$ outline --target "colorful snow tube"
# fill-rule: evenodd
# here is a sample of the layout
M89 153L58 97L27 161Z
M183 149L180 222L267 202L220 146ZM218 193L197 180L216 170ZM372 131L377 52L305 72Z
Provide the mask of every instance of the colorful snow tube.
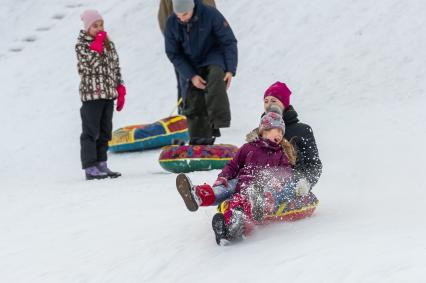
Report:
M235 145L219 144L217 145L188 145L180 146L174 145L163 148L159 158L160 165L167 171L175 173L185 173L195 171L204 171L216 169L223 169L227 162L233 158L238 149Z
M275 213L271 215L266 215L262 223L260 224L266 224L270 222L274 222L278 221L281 222L285 222L296 221L311 216L314 212L319 203L319 202L315 195L312 192L307 195L303 197L298 197L287 203L281 204ZM225 213L228 209L228 200L225 200L219 205L217 209L219 213Z
M124 127L114 131L112 135L112 139L109 143L109 150L113 152L138 151L155 148L159 148L164 146L173 144L173 140L180 139L185 141L185 142L189 140L186 118L183 116L170 116L172 117L165 118L151 124L135 125Z

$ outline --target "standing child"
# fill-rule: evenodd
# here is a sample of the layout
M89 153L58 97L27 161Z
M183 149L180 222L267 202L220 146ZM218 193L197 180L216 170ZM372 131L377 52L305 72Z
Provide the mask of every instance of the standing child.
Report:
M295 194L292 178L292 168L296 159L294 150L290 143L284 139L285 125L281 115L271 111L261 118L259 129L259 135L257 139L242 146L231 161L225 166L212 187L208 184L193 186L186 174L178 174L176 181L177 188L189 211L196 211L199 206L207 206L216 205L229 198L228 208L224 214L218 213L213 218L213 227L216 237L216 241L219 245L224 240L234 240L250 232L253 223L262 221L264 213L269 214L278 208L278 204Z
M117 105L116 110L121 111L124 105L126 92L121 76L119 64L119 59L116 50L112 41L110 41L104 29L104 22L102 17L97 10L86 10L81 16L85 29L80 31L76 47L78 72L80 76L81 80L79 89L82 106L80 110L82 122L82 133L80 138L81 148L81 157L82 167L85 171L85 175L87 180L119 177L121 174L110 170L107 165L107 155L108 143L111 138L114 101L117 98Z

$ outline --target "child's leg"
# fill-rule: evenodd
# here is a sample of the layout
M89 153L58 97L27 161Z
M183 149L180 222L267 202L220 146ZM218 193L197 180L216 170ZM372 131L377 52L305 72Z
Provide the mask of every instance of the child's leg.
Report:
M230 180L227 188L222 186L212 187L207 184L193 186L191 181L186 174L181 173L177 176L176 181L176 185L177 189L185 203L189 211L196 211L199 206L209 206L216 205L232 195L235 191L237 180Z
M114 104L113 100L103 100L104 104L100 122L100 128L99 137L97 141L97 161L100 162L107 161L108 140L111 140L112 134L112 122L113 116Z
M213 205L217 205L221 203L223 201L231 197L235 192L236 187L238 180L239 179L232 179L228 181L228 186L226 187L222 185L212 187L214 193L215 199Z
M80 110L81 117L82 121L82 133L80 137L81 151L81 156L82 168L85 169L96 165L98 160L97 145L97 140L99 136L100 128L100 123L103 112L103 102L99 100L91 101L84 102Z
M222 213L217 213L214 217L212 221L212 225L216 236L216 240L219 245L220 239L225 239L229 241L238 240L244 235L246 236L251 233L254 228L254 224L253 217L251 211L251 205L249 199L244 195L237 193L230 198L225 210L222 215ZM215 224L219 220L219 225Z

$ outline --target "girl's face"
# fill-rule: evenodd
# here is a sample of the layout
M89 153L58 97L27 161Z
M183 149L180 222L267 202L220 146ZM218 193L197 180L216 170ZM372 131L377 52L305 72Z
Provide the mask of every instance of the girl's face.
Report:
M262 137L269 140L274 142L278 144L283 140L283 133L282 129L278 128L274 128L269 130L264 130L262 134Z
M93 37L95 37L98 32L103 31L104 31L104 24L103 20L99 20L95 22L89 27L88 34Z
M284 106L282 102L275 97L273 96L266 96L264 99L264 110L267 111L272 105L276 105L277 106L281 109L284 110L285 107Z

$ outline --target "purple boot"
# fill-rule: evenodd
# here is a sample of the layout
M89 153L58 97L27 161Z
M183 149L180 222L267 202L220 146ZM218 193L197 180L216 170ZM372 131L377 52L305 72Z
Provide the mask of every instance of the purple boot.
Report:
M85 169L86 180L103 179L108 177L108 175L106 173L102 172L95 166L91 166L91 167Z
M108 177L112 178L116 178L121 176L121 173L117 172L114 172L110 170L107 166L107 162L105 161L101 162L99 162L96 167L98 168L100 172L106 173Z

